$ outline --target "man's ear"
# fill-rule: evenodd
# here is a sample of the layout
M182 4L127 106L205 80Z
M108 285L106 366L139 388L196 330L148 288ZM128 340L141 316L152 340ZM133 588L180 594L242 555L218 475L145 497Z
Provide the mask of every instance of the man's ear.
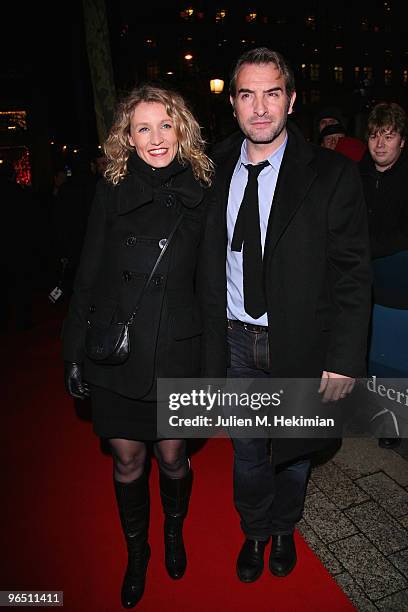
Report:
M400 145L400 147L401 149L405 147L405 139L402 139Z
M291 96L291 97L288 109L288 114L290 114L293 112L293 108L296 98L296 91L294 91Z

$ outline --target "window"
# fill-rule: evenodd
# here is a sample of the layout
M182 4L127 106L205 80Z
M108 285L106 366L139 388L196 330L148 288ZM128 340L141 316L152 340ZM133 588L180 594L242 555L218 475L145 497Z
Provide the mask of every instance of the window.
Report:
M27 128L26 111L0 111L0 131L4 131L4 132L8 130L13 131L17 131L26 130Z
M250 11L246 16L246 18L245 18L248 23L255 22L257 17L257 15L256 11L254 11L250 10Z
M148 79L152 79L153 80L158 78L160 73L159 68L158 61L156 60L149 60L147 64L147 75Z
M320 77L320 64L310 64L310 79L313 81L318 81Z
M301 72L302 78L306 79L307 77L307 67L305 63L301 64Z
M367 17L363 17L361 20L360 25L362 31L368 31L369 29L369 24L368 19Z
M402 76L402 83L405 87L406 86L408 85L408 69L403 69Z
M384 81L385 85L390 85L392 82L392 70L390 69L385 69L384 72Z
M362 76L364 81L367 81L371 82L373 77L373 68L370 66L364 66L362 70Z
M193 18L194 12L194 8L191 6L188 7L179 13L181 18L186 20L190 20Z
M336 83L342 84L343 82L343 66L334 66L334 79Z
M310 102L313 103L311 104L320 102L320 90L316 89L312 89L310 92Z
M216 22L217 23L223 23L224 20L227 14L227 13L226 9L218 9L216 12L216 18L215 16Z
M314 15L310 15L305 18L305 23L306 27L312 30L315 30L316 28L316 20Z

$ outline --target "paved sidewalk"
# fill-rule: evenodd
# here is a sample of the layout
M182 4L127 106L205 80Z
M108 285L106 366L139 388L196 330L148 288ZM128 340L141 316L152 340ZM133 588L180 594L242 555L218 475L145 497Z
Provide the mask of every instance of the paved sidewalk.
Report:
M388 450L379 448L376 438L345 438L341 448L331 460L313 468L305 505L304 518L297 526L308 543L354 604L359 612L393 611L400 612L408 611L408 439L403 440L400 449Z

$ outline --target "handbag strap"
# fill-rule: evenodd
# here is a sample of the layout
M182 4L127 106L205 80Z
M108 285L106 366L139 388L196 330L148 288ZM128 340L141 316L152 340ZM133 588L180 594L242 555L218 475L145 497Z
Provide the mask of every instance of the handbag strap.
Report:
M162 248L150 273L143 287L136 304L126 323L128 325L132 324L137 312L140 308L141 302L146 290L152 279L166 251L167 250L174 235L183 218L184 214L181 213L173 227L165 243Z

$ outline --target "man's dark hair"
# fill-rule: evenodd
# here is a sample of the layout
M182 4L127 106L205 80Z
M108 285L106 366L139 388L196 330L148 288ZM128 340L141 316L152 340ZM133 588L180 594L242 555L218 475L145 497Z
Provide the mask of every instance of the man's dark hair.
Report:
M234 99L236 95L236 83L238 74L241 68L245 64L258 64L256 65L273 63L285 80L285 87L288 98L290 98L295 90L295 84L294 73L286 60L279 52L271 50L265 47L259 47L248 51L241 55L233 69L230 81L230 94Z
M369 115L367 127L367 136L373 135L377 133L382 133L388 130L397 132L401 137L405 139L407 135L407 115L402 107L396 103L392 102L382 102L373 107Z

